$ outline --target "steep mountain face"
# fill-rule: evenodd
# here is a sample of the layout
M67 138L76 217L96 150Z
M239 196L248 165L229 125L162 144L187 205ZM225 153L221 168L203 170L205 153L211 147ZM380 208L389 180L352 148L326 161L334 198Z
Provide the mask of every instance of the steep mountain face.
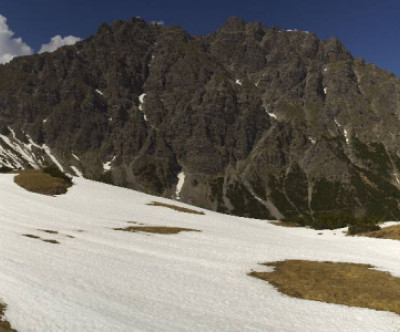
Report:
M396 76L352 56L337 39L320 40L312 33L268 28L259 23L248 23L236 18L230 19L215 33L205 36L192 36L177 26L165 27L149 24L138 18L101 26L98 33L86 40L51 53L18 58L0 68L0 164L16 167L39 166L55 162L69 173L105 181L162 196L175 198L206 208L237 215L259 218L288 218L302 216L311 221L332 216L373 216L384 219L398 219L400 215L400 139L397 134L400 123L400 81Z

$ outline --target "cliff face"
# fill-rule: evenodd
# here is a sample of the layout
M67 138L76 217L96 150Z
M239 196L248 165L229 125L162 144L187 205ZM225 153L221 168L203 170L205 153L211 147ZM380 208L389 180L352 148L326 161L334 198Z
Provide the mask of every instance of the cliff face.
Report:
M374 216L385 219L398 219L400 215L400 166L398 129L400 125L400 80L393 75L353 57L336 38L324 42L311 33L267 28L259 23L246 23L239 19L231 19L215 33L205 36L192 36L180 28L146 24L142 19L134 19L101 26L98 33L86 40L52 53L18 58L7 65L0 66L0 164L11 166L39 166L53 162L59 163L65 171L167 197L176 197L191 204L228 213L258 218L275 218L304 216L310 220L336 215Z

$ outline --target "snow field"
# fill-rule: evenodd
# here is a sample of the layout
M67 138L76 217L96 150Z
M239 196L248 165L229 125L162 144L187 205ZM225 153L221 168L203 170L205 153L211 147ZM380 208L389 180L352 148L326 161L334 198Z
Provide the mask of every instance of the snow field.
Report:
M250 270L263 270L257 263L287 259L322 260L367 263L400 277L400 243L396 241L347 237L340 231L318 231L302 228L294 229L275 226L266 221L234 217L206 211L204 216L184 213L161 207L147 206L149 202L156 201L185 206L184 204L75 177L75 184L65 196L49 197L28 192L13 183L13 175L0 175L0 298L8 305L5 316L18 331L273 331L399 331L400 317L391 313L290 298L278 292L268 283L246 276ZM174 226L198 229L203 232L187 232L171 235L120 232L111 228L130 226L129 221L155 226ZM22 234L32 234L59 241L59 245L23 237ZM56 235L44 233L37 229L46 229L58 231Z

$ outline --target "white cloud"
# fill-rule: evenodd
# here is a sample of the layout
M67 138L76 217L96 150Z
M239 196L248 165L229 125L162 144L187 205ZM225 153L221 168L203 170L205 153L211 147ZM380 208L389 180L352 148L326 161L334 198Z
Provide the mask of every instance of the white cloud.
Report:
M4 64L10 62L14 57L19 56L26 55L30 55L34 53L33 49L28 45L20 38L15 38L14 33L9 27L7 23L7 18L0 14L0 64ZM49 43L42 45L39 53L48 52L52 52L61 47L67 45L73 45L82 39L74 36L67 36L63 38L59 34L50 39Z
M24 55L29 55L33 53L33 51L28 45L23 42L21 38L14 38L14 32L8 27L7 20L4 16L0 15L0 64L6 63L12 60L14 57Z
M50 42L41 46L39 53L48 52L53 52L59 48L66 45L73 45L77 42L81 40L81 38L73 36L68 36L64 37L64 38L59 35L57 35L52 38L51 38Z

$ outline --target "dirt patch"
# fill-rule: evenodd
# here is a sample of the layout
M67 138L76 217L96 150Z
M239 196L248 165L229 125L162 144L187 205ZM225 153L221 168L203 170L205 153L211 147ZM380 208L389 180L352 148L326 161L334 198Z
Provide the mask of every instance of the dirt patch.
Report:
M199 230L186 228L174 227L149 226L129 226L131 227L121 228L115 228L114 230L124 231L129 232L143 232L161 234L177 234L181 232L200 232Z
M180 212L193 214L200 215L205 215L205 213L204 212L191 209L174 205L162 203L154 201L152 202L147 204L147 205L152 206L163 207L175 210Z
M394 226L384 227L378 230L360 233L356 234L356 236L361 236L373 238L388 239L396 240L400 240L400 225L392 225Z
M346 263L323 262L294 260L283 261L263 264L275 268L274 272L260 272L252 271L249 275L253 277L267 281L277 288L279 291L289 296L297 298L372 309L392 312L400 314L400 278L393 277L389 273L375 270L370 265Z
M71 183L63 179L49 175L40 170L23 170L14 178L14 182L23 188L29 191L45 195L49 195L51 196L56 195L65 194L70 186L71 188Z

